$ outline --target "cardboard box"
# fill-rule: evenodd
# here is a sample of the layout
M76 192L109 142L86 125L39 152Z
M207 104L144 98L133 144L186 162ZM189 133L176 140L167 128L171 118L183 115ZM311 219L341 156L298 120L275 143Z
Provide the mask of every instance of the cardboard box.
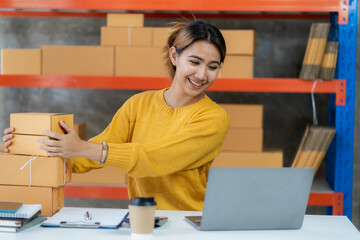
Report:
M157 47L158 47L162 48L166 46L168 38L171 33L171 28L165 27L155 27L153 28L152 29L153 33L152 34L152 46Z
M133 47L152 47L152 28L127 27L101 27L101 46L112 46Z
M94 169L88 172L84 173L73 173L72 175L72 179L71 183L80 183L99 184L107 184L122 185L127 184L127 178L128 180L127 174L116 168L115 168L107 166L100 169Z
M225 138L222 148L222 150L235 151L240 151L261 152L263 149L263 129L249 128L229 128L229 130Z
M31 135L13 134L14 137L13 137L11 145L10 144L8 148L10 153L14 154L33 155L44 156L48 156L48 152L39 148L42 144L37 141L41 138L46 139L51 139L45 136Z
M237 55L227 55L224 63L219 74L219 77L224 78L253 78L253 56Z
M65 177L65 182L71 182L71 161L67 160L57 157L36 157L31 163L31 186L58 187L64 184L64 175ZM23 166L30 160L30 156L19 155L0 153L0 184L7 185L18 185L29 186L30 182L30 162L24 167ZM64 164L65 166L65 172L64 169Z
M144 14L136 13L138 14L132 13L133 14L119 13L110 13L112 14L107 14L107 26L118 27L129 27L127 26L134 27L143 27L144 25Z
M41 49L1 49L1 74L15 74L36 75L40 75L42 71L41 72L42 66L42 60L41 62L42 56Z
M84 122L80 123L74 123L74 127L73 128L78 135L82 140L87 140L87 136L86 123Z
M241 104L218 104L222 107L223 107L228 114L230 118L230 127L241 128L262 128L263 126L263 105Z
M16 186L0 185L0 201L4 201L21 202L25 204L42 204L41 212L41 216L52 216L62 208L64 207L64 187L55 188L47 187L34 187Z
M226 44L227 54L231 54L250 55L255 55L255 31L253 30L221 30L221 32L225 40Z
M164 55L161 48L146 48L134 47L130 48L126 47L116 47L116 57L115 76L136 76L159 77L168 77L165 65L164 59Z
M270 167L279 168L283 167L283 152L276 150L266 150L263 152L250 152L228 151L222 151L218 157L214 161L212 164L212 167Z
M43 74L48 75L74 75L109 76L114 76L114 48L107 46L43 46Z
M52 131L58 133L66 133L60 126L59 121L62 120L73 129L73 118L74 118L73 114L53 113L28 113L14 113L10 114L10 126L15 129L14 133L17 134L44 135L41 133L44 131Z

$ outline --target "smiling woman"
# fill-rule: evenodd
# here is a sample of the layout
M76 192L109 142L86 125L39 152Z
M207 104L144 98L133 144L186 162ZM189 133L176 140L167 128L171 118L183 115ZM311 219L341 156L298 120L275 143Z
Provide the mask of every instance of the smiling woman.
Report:
M201 21L196 21L186 24L176 24L165 48L167 63L172 81L170 88L157 91L146 91L135 95L128 99L115 115L108 127L101 133L88 141L81 140L71 128L61 120L60 125L66 130L67 134L60 134L52 132L43 132L53 140L38 140L44 144L40 147L48 152L48 156L59 156L65 158L72 158L73 172L80 173L105 166L116 167L129 175L128 187L129 197L154 197L157 204L157 209L176 210L202 210L206 187L207 175L212 162L219 153L229 126L229 118L225 111L208 97L204 92L215 81L226 53L225 42L219 30L213 26ZM11 143L13 129L9 128L4 131L5 152Z

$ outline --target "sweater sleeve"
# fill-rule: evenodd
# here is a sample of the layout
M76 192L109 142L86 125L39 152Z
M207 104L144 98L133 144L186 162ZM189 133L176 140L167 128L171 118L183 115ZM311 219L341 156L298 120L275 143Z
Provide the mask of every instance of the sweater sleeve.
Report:
M104 131L100 134L88 140L92 142L100 143L104 141L108 143L113 142L120 144L127 142L129 134L130 123L129 122L129 115L128 113L129 109L128 107L129 103L125 102L124 104L117 112L114 116L111 122ZM90 171L92 169L96 169L104 167L106 165L101 165L96 161L84 158L72 158L72 171L76 173L82 173Z
M167 136L144 144L134 143L109 143L109 152L107 160L105 164L118 168L133 177L141 178L142 177L152 177L168 175L178 171L194 169L212 161L220 152L221 147L229 127L229 118L225 111L217 111L217 113L207 114L198 117L193 121L184 127L179 132Z

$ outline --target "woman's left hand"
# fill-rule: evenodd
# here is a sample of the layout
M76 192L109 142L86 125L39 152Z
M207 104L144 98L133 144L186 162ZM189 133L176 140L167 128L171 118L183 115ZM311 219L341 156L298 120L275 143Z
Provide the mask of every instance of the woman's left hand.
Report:
M64 121L60 120L60 125L66 132L66 134L62 134L49 131L45 131L41 133L49 137L52 139L43 139L45 138L38 139L38 143L39 142L43 144L39 148L48 152L48 157L58 157L67 158L82 157L83 142L77 134L71 127L67 125Z

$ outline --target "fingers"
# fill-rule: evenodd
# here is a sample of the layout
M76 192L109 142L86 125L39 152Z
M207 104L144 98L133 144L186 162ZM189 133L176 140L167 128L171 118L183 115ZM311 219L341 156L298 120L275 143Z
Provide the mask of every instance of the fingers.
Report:
M9 134L14 131L14 128L6 128L4 131L5 136L6 135Z
M50 131L43 131L42 134L49 137L54 139L61 140L64 138L64 134L62 134Z
M60 120L60 125L64 130L65 128L66 133L70 133L74 131L71 127L66 124L63 120Z
M13 136L12 134L6 134L8 135L4 135L2 139L4 141L2 142L6 142L14 137Z

